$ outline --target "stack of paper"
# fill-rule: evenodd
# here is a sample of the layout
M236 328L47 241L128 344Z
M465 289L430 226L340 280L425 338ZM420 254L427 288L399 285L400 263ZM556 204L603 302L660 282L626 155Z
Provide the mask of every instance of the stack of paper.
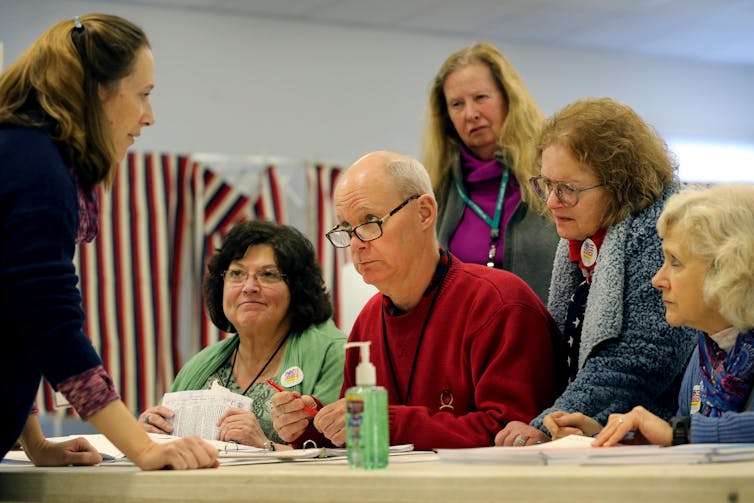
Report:
M238 408L246 410L251 410L252 399L246 396L232 392L215 381L209 390L194 390L165 393L162 399L162 405L171 408L175 414L170 421L174 428L172 434L180 437L196 435L206 439L212 439L217 438L219 431L217 424L220 417L230 408Z
M711 463L754 460L754 444L691 444L673 447L662 447L654 445L622 445L614 447L591 447L592 438L574 435L546 443L522 447L491 447L464 449L437 449L439 458L442 462L471 464L530 465L627 465L650 464L688 464Z

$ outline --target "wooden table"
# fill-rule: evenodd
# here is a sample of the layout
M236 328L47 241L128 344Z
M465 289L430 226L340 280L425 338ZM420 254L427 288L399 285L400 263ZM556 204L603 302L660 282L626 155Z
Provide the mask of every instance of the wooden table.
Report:
M337 463L322 464L301 462L232 466L211 470L142 472L134 467L122 466L43 468L0 465L0 501L32 501L65 503L114 502L192 502L207 501L238 502L374 502L378 501L435 503L465 501L476 502L531 502L584 503L593 501L642 503L667 502L737 503L754 501L754 462L718 464L654 466L519 466L455 465L435 461L392 463L387 469L376 471L356 471Z

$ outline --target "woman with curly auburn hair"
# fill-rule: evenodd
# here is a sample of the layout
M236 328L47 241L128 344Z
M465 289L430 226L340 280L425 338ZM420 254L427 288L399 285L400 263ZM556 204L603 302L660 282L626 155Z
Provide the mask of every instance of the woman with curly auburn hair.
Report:
M217 450L197 437L184 438L169 445L155 443L144 433L122 401L99 357L83 330L84 315L73 258L77 244L92 241L98 232L99 210L96 187L110 185L117 166L143 129L155 123L149 97L154 85L154 62L147 37L139 27L124 18L105 14L88 14L51 25L0 77L0 235L0 317L4 321L5 349L0 356L0 378L4 406L0 432L0 459L18 439L35 465L97 464L102 458L83 437L58 443L46 441L37 418L34 400L43 377L66 398L83 420L90 422L139 467L146 470L166 468L183 469L217 466Z
M423 163L430 174L438 206L437 230L440 243L465 262L485 264L513 272L526 281L545 302L557 237L553 224L539 214L543 206L528 184L528 179L538 173L533 157L533 141L544 117L514 67L495 47L487 43L479 42L458 50L446 59L431 84L423 149Z
M548 309L558 323L568 344L570 382L560 397L529 424L510 423L497 436L496 445L515 445L549 440L557 426L556 419L567 412L580 411L598 421L605 421L610 413L642 405L665 419L673 413L680 379L696 335L690 328L671 326L665 319L661 294L651 286L651 277L663 263L656 223L665 201L680 188L675 176L675 163L663 140L630 107L607 98L579 100L563 108L546 121L536 141L535 157L540 167L540 175L531 178L531 186L544 202L561 238L553 267Z
M610 446L622 441L629 431L635 431L634 442L667 446L688 443L713 443L754 442L754 405L751 398L754 381L754 276L750 267L754 259L754 185L722 185L702 190L686 190L670 198L656 226L662 239L664 263L651 282L662 294L667 322L674 326L687 326L700 330L696 348L688 364L678 397L678 410L670 423L639 405L626 414L611 414L605 426L582 414L570 414L559 419L558 423L567 433L575 428L584 434L597 435L594 446Z
M253 398L251 410L229 409L219 420L219 439L269 449L290 449L275 431L270 415L271 397L276 391L265 382L271 378L287 391L314 397L317 408L337 400L342 385L346 335L335 327L331 319L333 309L312 244L301 232L292 227L262 220L255 220L235 225L209 262L203 285L206 306L213 323L223 331L238 334L206 348L189 360L177 375L170 391L210 389L215 381L231 391ZM169 420L174 412L167 407L160 405L148 408L139 417L146 432L170 433L174 430Z

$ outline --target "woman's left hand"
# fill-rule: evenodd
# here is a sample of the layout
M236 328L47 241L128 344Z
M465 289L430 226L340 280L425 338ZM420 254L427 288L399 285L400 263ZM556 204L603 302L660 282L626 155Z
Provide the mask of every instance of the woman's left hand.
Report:
M672 443L672 428L669 423L641 406L636 406L630 412L623 414L610 414L606 425L595 439L592 446L612 446L618 443L643 444L647 443L669 447ZM625 437L633 431L633 439Z
M251 412L247 410L236 408L230 408L219 419L217 425L219 429L218 439L222 441L233 441L240 444L248 445L263 448L268 440L266 436L258 422L257 417Z

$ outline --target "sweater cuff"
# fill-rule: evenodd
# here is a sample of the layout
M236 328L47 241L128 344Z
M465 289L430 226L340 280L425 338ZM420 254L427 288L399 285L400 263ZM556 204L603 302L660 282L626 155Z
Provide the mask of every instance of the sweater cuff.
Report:
M112 380L101 364L80 374L70 377L58 384L57 391L61 392L83 420L86 421L92 416L110 403L120 398L118 392L114 389Z
M397 417L396 408L392 406L388 406L388 430L390 433L390 438L389 445L397 444L399 442L393 442L393 437L392 432L399 431L396 427Z

